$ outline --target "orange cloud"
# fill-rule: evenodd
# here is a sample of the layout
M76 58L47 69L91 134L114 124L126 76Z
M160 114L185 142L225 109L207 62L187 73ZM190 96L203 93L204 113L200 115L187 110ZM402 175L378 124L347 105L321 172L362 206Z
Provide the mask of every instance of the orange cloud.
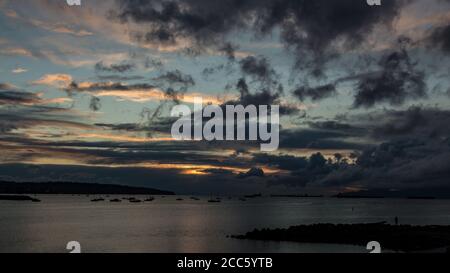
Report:
M61 88L63 88L69 85L73 80L72 76L65 74L47 74L42 77L36 81L32 82L32 84L37 85L46 85Z
M135 88L124 90L111 90L117 83L110 82L101 84L89 82L82 82L78 84L78 90L81 92L87 92L94 93L98 97L115 97L121 100L125 100L137 102L145 102L159 100L167 100L167 96L165 92L156 87ZM223 103L228 100L236 98L232 96L224 96L221 98L217 96L196 92L192 92L183 95L178 98L181 101L187 103L194 103L194 99L197 97L201 97L203 99L203 103L218 105ZM124 89L129 86L123 85Z
M56 104L69 103L73 101L71 98L67 98L61 97L60 98L44 99L42 99L41 104Z
M162 91L158 89L154 89L150 90L141 90L119 91L100 91L96 92L96 96L101 97L116 97L122 100L127 100L137 102L145 102L157 100L166 100L167 98L166 94ZM203 103L208 104L208 103L218 105L225 101L221 99L211 95L207 95L199 93L190 93L183 96L178 99L181 101L187 103L194 103L194 99L197 97L201 97L203 99Z
M16 55L18 56L33 57L33 53L30 51L26 49L19 47L12 47L10 48L0 49L0 54L3 55L15 56Z
M89 36L93 35L93 33L85 30L77 30L73 29L66 25L60 23L56 24L52 24L44 22L39 20L34 20L34 19L29 21L33 26L39 27L46 30L58 33L67 34L69 34L82 37L85 36Z
M30 24L36 27L38 27L48 31L65 34L69 34L82 37L83 36L88 36L93 35L93 33L85 30L78 30L74 29L67 25L60 23L54 23L54 24L35 19L29 19L25 17L20 16L17 12L11 9L4 11L4 14L8 17L22 21Z
M12 18L19 18L18 14L13 10L8 10L4 11L4 14L9 17Z

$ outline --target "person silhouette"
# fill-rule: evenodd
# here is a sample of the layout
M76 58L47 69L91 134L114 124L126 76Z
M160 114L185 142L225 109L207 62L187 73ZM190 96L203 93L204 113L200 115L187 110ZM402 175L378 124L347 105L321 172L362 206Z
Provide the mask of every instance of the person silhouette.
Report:
M398 225L399 224L399 220L397 216L395 218L395 225Z

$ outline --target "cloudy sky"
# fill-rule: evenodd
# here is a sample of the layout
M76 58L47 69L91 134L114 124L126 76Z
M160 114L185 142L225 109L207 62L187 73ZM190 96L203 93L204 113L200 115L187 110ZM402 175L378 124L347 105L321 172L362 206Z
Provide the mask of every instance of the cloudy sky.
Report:
M229 0L108 0L104 1L82 0L82 6L68 6L64 0L42 0L24 1L0 0L0 181L63 181L113 183L154 187L184 193L222 194L265 192L272 193L295 192L333 192L380 188L391 189L450 187L450 0L383 0L381 6L368 6L364 0ZM218 105L235 104L275 104L281 106L280 150L270 153L261 153L259 143L234 142L174 141L169 132L173 121L169 115L172 106L179 104L192 105L194 97L200 97L207 103Z

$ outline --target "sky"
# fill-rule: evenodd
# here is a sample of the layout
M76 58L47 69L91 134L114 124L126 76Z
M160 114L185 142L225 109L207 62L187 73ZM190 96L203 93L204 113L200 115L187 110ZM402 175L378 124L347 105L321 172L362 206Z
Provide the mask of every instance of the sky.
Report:
M332 193L373 189L425 189L450 187L450 0L402 0L382 1L382 6L370 6L363 0L240 0L148 0L82 0L81 6L69 6L64 0L44 0L22 1L0 0L0 181L59 181L121 184L152 187L188 194L299 193ZM170 129L175 120L169 114L173 106L181 104L192 106L195 97L202 97L204 102L215 105L280 105L281 125L279 150L268 153L261 152L259 143L248 141L178 141L171 138Z

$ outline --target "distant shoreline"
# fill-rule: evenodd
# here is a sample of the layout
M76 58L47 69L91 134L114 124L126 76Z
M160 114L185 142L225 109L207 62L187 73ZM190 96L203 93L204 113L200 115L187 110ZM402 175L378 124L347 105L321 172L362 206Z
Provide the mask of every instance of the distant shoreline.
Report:
M176 195L174 192L150 188L140 187L134 187L121 185L107 184L84 183L70 182L4 182L0 181L0 194L94 194L107 194L112 195L116 194L133 195Z

